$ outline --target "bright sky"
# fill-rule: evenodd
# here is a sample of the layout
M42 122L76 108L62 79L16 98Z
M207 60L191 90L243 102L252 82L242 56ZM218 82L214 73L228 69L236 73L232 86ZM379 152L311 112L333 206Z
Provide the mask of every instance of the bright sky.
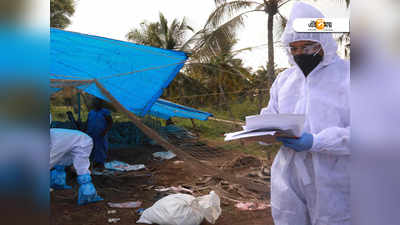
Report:
M76 0L76 11L72 18L72 23L66 30L101 36L121 40L126 40L125 36L131 28L140 28L140 23L145 20L151 22L158 21L159 12L162 12L170 22L176 18L180 20L185 17L188 24L197 32L205 23L209 15L215 8L214 0L150 0L146 1L130 0ZM264 45L251 51L247 51L238 55L239 58L243 59L245 66L252 67L256 70L259 66L266 65L267 55L267 15L261 12L250 13L245 21L245 27L238 32L238 37L239 41L234 49L240 49L248 47ZM350 13L346 9L345 5L338 4L336 0L303 0L314 5L320 9L327 17L349 17ZM279 67L287 67L288 65L286 54L278 48L275 52L275 60ZM289 3L282 8L281 12L284 16L288 16L292 3Z

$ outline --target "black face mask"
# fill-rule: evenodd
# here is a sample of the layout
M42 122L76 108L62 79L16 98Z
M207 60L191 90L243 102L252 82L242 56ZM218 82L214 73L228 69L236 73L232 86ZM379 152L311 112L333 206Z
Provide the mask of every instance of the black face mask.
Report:
M318 54L314 56L311 53L310 55L306 54L301 54L293 56L294 60L303 72L305 76L309 76L308 75L322 60L323 56L322 56Z

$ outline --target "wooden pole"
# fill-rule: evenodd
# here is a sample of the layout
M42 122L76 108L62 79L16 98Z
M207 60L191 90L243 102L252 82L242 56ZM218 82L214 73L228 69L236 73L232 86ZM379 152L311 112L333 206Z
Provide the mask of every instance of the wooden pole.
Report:
M80 95L81 97L79 90L77 93L77 97L78 111L78 122L80 126L81 124L81 108Z

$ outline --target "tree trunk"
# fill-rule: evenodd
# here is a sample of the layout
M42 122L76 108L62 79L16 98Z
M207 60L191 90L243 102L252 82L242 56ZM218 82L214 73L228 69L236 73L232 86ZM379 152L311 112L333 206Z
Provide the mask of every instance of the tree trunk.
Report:
M270 10L269 14L268 12L268 55L267 74L267 79L269 79L273 77L274 75L274 55L273 36L273 21L274 13L270 12L273 10Z
M227 110L227 104L226 97L224 93L224 90L222 86L222 78L219 78L218 81L218 86L220 94L218 95L220 96L219 100L219 104L220 108L224 109L222 110Z

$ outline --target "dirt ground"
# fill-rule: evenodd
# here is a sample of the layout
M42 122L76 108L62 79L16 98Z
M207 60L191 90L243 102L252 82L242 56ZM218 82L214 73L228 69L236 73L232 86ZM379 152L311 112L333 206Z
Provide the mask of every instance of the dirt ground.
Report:
M238 210L235 206L235 201L242 201L246 200L253 201L256 197L258 202L268 203L269 178L267 169L263 169L266 163L253 157L238 155L240 153L225 152L221 150L213 151L192 150L191 154L198 157L201 161L217 168L224 169L228 168L235 173L261 180L267 183L264 193L254 193L247 199L246 192L241 191L242 187L228 182L219 180L212 177L203 177L201 171L189 171L184 165L191 162L182 162L179 158L163 161L152 158L152 152L165 151L161 148L156 146L139 146L129 149L112 149L108 160L117 160L132 164L146 164L146 169L141 171L121 172L110 175L93 176L93 182L99 194L106 200L82 206L77 206L77 194L78 186L76 182L76 175L68 170L67 183L73 186L72 190L56 190L51 192L51 225L98 225L109 224L108 218L120 218L120 221L114 224L127 225L133 225L140 218L136 212L137 208L110 208L106 203L111 202L117 203L131 201L143 201L141 208L147 208L168 193L161 193L153 190L158 187L182 186L194 191L194 196L206 195L213 189L220 195L222 212L215 225L273 225L272 219L269 207L263 210L249 211ZM116 210L116 214L108 214L108 210ZM266 171L266 175L262 177L259 171ZM201 225L209 225L205 219Z

